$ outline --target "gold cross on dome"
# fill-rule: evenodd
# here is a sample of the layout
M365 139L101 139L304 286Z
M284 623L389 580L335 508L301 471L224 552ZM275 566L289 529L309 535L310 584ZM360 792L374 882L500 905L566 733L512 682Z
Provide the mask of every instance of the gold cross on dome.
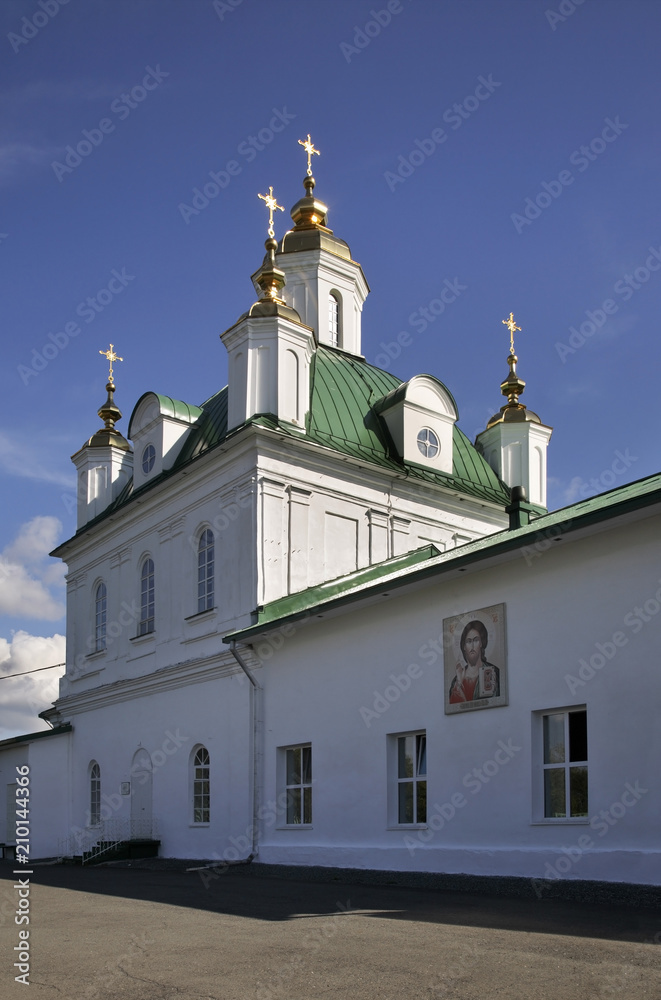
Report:
M311 140L310 134L308 133L306 141L302 140L297 141L303 146L307 154L308 161L307 170L307 175L312 177L311 158L313 154L320 155L320 151L315 149Z
M258 194L258 197L264 201L269 209L269 226L268 233L269 237L274 238L273 217L273 213L276 209L284 211L283 207L278 205L276 199L273 195L273 189L270 185L269 192L267 195Z
M116 354L113 349L114 344L110 344L110 349L107 351L100 350L99 353L107 358L109 362L109 372L108 381L112 384L114 383L113 370L113 362L119 361L123 361L124 359Z
M514 354L514 335L515 331L521 332L521 328L517 326L514 320L513 314L511 311L509 318L502 321L508 328L510 332L510 354Z

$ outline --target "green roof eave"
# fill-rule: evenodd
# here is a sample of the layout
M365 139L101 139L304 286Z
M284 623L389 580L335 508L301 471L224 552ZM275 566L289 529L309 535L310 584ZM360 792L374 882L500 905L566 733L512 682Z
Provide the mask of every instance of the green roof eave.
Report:
M374 564L351 574L282 598L269 604L258 610L258 625L262 627L270 622L317 607L320 603L337 597L343 593L384 579L395 573L405 572L439 554L439 550L431 544L378 564ZM224 641L230 641L234 636L228 636Z
M524 557L526 548L541 555L555 540L614 518L626 516L661 504L661 473L544 515L528 525L517 529L508 529L476 540L449 552L423 557L424 550L415 550L422 565L396 567L396 559L378 565L381 571L377 579L357 581L355 574L274 602L262 609L257 623L224 637L223 642L247 642L265 632L316 613L326 613L379 595L384 589L393 590L452 572L462 571L477 563L518 551ZM309 602L312 596L317 596L317 603ZM544 548L535 549L541 542Z
M44 738L65 734L71 732L73 728L69 722L53 728L33 733L25 734L10 738L0 741L0 748Z

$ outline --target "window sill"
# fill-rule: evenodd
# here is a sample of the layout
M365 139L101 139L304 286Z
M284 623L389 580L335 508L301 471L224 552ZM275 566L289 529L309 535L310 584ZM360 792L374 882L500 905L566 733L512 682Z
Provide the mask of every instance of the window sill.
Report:
M139 634L128 638L130 642L142 642L146 641L150 639L154 639L156 634L154 631L141 634Z
M92 660L104 656L107 651L107 646L102 649L96 650L86 655L85 660Z
M427 824L415 824L392 824L385 828L389 831L402 831L421 830L425 830L429 828Z
M285 831L308 830L313 829L313 824L289 824L276 827L277 830Z
M84 669L74 677L75 676L68 677L69 683L74 683L78 681L83 680L100 675L106 668L105 666L98 666L94 669Z
M210 827L210 822L200 823L196 823L192 822L194 823L189 823L189 828L206 828Z
M531 820L530 825L533 826L552 826L565 825L569 826L590 825L590 817L563 817L553 818L549 817L545 818Z
M217 610L215 606L211 608L204 611L198 612L192 615L188 616L183 620L193 623L201 620L205 620L205 618L210 618L214 615Z

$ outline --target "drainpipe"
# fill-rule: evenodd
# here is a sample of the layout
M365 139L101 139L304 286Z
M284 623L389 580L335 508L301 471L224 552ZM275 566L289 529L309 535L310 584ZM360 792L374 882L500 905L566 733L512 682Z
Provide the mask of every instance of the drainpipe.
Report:
M258 721L258 700L262 689L237 649L235 639L230 642L231 653L251 684L250 697L252 740L253 774L252 778L253 792L252 821L252 850L250 856L242 862L238 861L233 863L249 863L255 858L258 852L258 816L259 800L258 777L259 772L258 763L258 733L257 729Z

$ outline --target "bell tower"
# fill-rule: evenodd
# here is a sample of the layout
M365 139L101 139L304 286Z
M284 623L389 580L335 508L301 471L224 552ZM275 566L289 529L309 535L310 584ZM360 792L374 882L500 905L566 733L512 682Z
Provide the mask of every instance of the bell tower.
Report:
M277 243L274 237L273 212L282 209L277 203L271 186L268 195L259 195L270 210L268 237L265 243L266 253L261 266L251 277L259 298L237 322L220 336L229 354L228 430L238 427L254 416L268 414L304 431L310 396L310 364L315 345L313 331L303 323L297 311L287 303L282 293L285 283L285 273L276 265L275 254Z
M286 277L285 301L298 312L303 322L314 330L317 343L336 348L361 357L361 310L370 290L360 265L353 260L348 245L336 236L327 225L328 207L314 195L315 180L312 175L311 160L314 154L320 155L308 135L307 140L298 140L307 153L308 163L306 176L303 181L305 194L290 211L295 226L285 234L278 247L276 260Z

